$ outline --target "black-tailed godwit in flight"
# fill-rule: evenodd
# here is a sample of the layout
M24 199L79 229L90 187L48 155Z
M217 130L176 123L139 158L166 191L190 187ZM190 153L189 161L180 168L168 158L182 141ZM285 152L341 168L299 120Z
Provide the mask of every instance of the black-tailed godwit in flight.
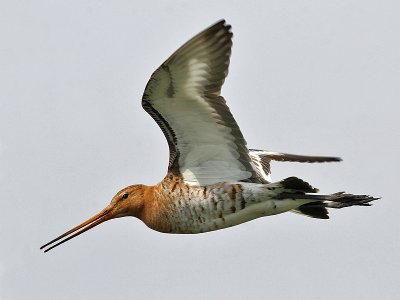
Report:
M220 91L228 71L232 42L231 26L222 20L192 38L168 58L152 75L145 89L142 99L142 106L158 124L166 137L169 147L169 166L165 178L155 186L136 185L128 186L117 193L106 208L93 217L41 247L46 252L57 246L110 219L128 216L139 218L150 228L160 232L190 234L206 232L234 226L257 218L291 211L315 218L328 219L328 208L340 208L352 206L369 206L371 201L378 199L367 195L355 195L342 192L328 195L317 194L318 190L306 182L296 177L290 177L277 182L270 182L270 161L321 162L341 161L335 157L307 156L248 149L246 142Z

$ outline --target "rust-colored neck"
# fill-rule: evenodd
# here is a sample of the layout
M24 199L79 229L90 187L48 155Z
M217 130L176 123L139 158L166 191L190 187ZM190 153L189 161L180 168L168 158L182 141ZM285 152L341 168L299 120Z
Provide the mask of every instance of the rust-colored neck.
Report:
M148 186L144 187L143 196L143 209L139 212L137 217L143 221L147 226L157 231L164 232L170 232L171 228L168 215L171 215L171 202L172 198L169 192L164 189L162 182L155 186Z

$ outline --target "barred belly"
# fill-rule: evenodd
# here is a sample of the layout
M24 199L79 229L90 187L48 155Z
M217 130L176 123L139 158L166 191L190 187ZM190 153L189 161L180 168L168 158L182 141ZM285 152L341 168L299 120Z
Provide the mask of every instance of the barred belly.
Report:
M281 213L296 208L299 204L295 201L291 199L276 199L276 195L280 193L280 189L271 184L235 183L223 183L206 187L189 187L181 188L172 201L173 209L174 213L169 220L172 233L199 233L221 229L243 223L261 217Z

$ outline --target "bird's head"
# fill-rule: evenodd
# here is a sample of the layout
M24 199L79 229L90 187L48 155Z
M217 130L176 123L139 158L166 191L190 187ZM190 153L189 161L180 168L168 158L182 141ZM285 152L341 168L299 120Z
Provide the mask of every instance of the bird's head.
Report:
M110 211L109 213L112 218L117 218L121 217L130 216L138 217L142 211L144 203L143 204L144 185L134 185L125 188L119 191L113 198L110 203L107 207Z
M46 252L81 234L90 229L108 220L128 216L139 217L143 209L144 203L143 197L145 188L143 185L132 185L121 190L115 195L107 207L91 218L44 245L40 249L48 248L44 250ZM61 242L55 243L60 240Z

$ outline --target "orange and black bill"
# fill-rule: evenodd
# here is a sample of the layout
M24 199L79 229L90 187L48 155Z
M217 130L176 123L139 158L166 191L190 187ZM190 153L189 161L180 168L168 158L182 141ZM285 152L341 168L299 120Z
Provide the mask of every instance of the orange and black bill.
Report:
M106 208L91 218L63 234L49 242L39 248L47 252L56 247L81 234L90 229L112 218L111 209ZM57 243L55 242L60 241Z

